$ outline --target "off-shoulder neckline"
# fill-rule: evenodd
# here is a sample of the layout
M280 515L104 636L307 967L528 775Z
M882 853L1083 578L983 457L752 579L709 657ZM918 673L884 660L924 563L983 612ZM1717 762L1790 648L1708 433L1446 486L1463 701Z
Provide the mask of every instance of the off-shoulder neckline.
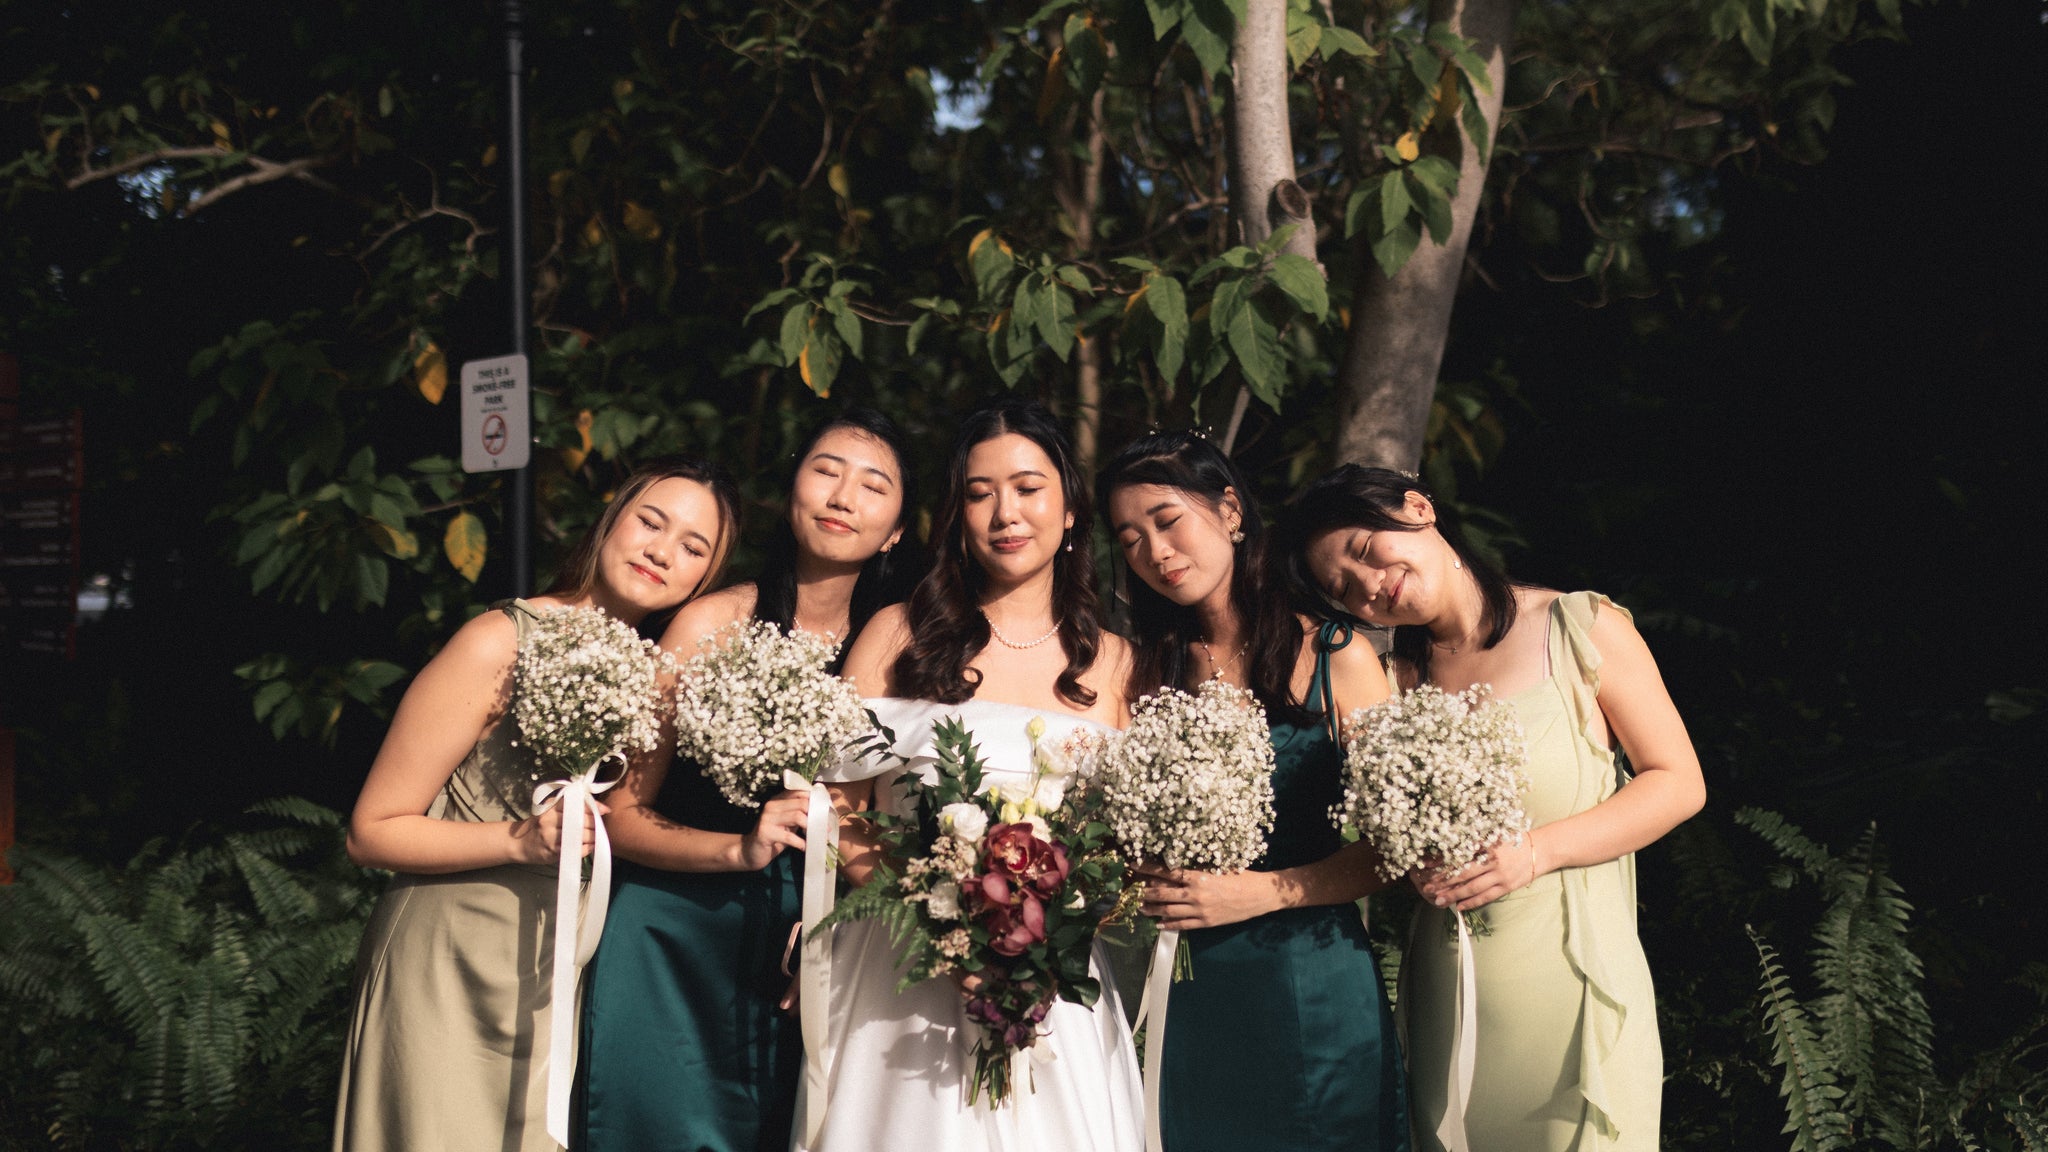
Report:
M1015 712L1091 725L1110 731L1118 731L1115 727L1092 718L1060 710L1008 702L974 698L954 704L918 698L888 697L869 697L864 702L870 704L887 703L947 710L965 709L970 706L1005 709Z

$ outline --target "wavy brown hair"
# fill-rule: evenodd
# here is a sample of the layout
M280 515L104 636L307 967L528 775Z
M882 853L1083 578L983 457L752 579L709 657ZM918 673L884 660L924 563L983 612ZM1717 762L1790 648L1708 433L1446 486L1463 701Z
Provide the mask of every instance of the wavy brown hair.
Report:
M1173 489L1219 514L1227 488L1236 494L1242 515L1239 527L1245 539L1236 546L1229 592L1232 607L1247 631L1247 685L1274 720L1303 726L1318 720L1292 692L1292 680L1305 633L1288 593L1287 580L1259 509L1240 470L1221 450L1192 431L1150 433L1124 448L1098 475L1097 492L1102 517L1110 523L1110 502L1122 488L1151 485ZM1201 635L1194 609L1177 605L1149 585L1125 564L1132 631L1133 661L1129 691L1133 700L1163 687L1188 688L1188 645Z
M974 446L1006 434L1021 435L1036 444L1055 465L1067 510L1075 520L1053 562L1052 608L1058 621L1058 639L1068 662L1054 685L1059 696L1083 708L1092 706L1098 694L1079 683L1100 652L1102 628L1090 541L1091 512L1083 478L1075 464L1069 444L1052 415L1040 404L1008 398L977 410L963 422L953 448L931 532L933 566L911 595L907 610L912 639L892 668L893 689L898 696L958 704L975 696L981 675L968 665L992 640L990 625L980 609L987 575L966 551L964 517L968 457Z

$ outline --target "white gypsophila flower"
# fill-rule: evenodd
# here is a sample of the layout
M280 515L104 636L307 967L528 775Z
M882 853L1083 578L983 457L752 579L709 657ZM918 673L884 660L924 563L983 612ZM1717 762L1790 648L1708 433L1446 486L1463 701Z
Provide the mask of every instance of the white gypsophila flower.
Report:
M1394 878L1432 861L1455 870L1479 859L1497 842L1518 843L1530 824L1520 798L1526 789L1524 736L1511 706L1494 698L1489 685L1481 684L1454 695L1428 684L1351 715L1345 727L1345 801L1332 810L1333 823L1355 827L1380 852L1382 874Z
M927 907L931 915L937 918L950 920L959 919L961 914L959 885L951 881L943 881L933 886L928 895Z
M945 805L940 811L939 822L942 831L967 843L978 843L985 833L988 825L988 814L980 805L964 802Z
M659 737L661 703L657 671L666 656L624 624L594 607L558 608L542 614L523 637L515 660L513 713L523 742L567 773L580 774L608 755L638 753L655 747Z
M1168 687L1137 702L1128 728L1100 751L1095 776L1104 794L1103 818L1126 855L1134 859L1157 858L1168 867L1238 872L1263 857L1274 817L1271 776L1275 762L1264 709L1250 692L1220 680L1210 680L1192 694Z
M683 666L676 693L676 740L678 752L696 761L729 801L743 807L757 806L792 773L809 781L870 727L869 718L853 685L825 670L838 650L836 643L799 631L786 634L770 622L742 619L707 637L696 654Z

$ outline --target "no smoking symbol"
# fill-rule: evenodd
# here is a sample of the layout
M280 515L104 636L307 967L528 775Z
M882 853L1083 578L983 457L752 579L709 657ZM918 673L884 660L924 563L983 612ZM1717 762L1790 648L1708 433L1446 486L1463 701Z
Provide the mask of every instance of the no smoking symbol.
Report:
M486 452L493 457L500 455L506 447L508 440L506 423L502 415L492 414L485 417L481 430L482 443Z

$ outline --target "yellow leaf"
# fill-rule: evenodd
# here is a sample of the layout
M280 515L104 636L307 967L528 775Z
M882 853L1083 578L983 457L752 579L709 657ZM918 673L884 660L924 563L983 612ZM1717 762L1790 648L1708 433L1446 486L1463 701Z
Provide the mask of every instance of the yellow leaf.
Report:
M1438 86L1433 96L1434 107L1428 121L1429 124L1454 122L1460 110L1461 97L1458 83L1459 69L1447 65L1442 71Z
M828 171L828 183L833 192L842 198L851 199L850 177L844 164L835 162Z
M632 201L628 201L624 206L623 215L624 226L629 233L643 240L652 241L660 238L662 234L662 227L654 212Z
M63 138L63 131L60 127L50 131L45 138L46 153L54 154Z
M1134 292L1128 297L1123 310L1125 314L1130 313L1146 295L1149 290L1149 282Z
M372 520L368 522L370 534L380 549L397 559L410 559L418 554L419 548L417 537L411 531L395 530L380 521Z
M604 232L599 218L594 214L586 223L582 233L582 237L587 247L596 247L602 244L604 240Z
M806 386L812 386L812 372L810 364L810 355L811 345L807 340L799 356L799 364L800 376Z
M83 87L89 99L96 101L100 98L100 91L95 84L86 84Z
M594 425L594 414L592 410L584 409L579 412L575 424L581 440L581 450L586 453L592 450L593 446L591 431Z
M630 79L620 78L613 86L612 91L615 99L622 100L634 91L634 84Z
M428 341L425 347L416 357L414 367L419 391L428 402L437 405L443 400L447 386L447 368L443 352L433 341Z
M1047 62L1047 70L1043 80L1036 110L1037 119L1042 122L1049 118L1065 88L1065 75L1063 67L1064 49L1064 44L1054 50Z
M573 473L580 470L588 455L588 451L584 449L572 448L564 448L559 450L559 455L566 471Z
M967 256L972 259L980 246L992 238L993 234L992 229L982 229L971 239Z
M494 165L497 157L497 145L493 142L484 151L481 158L481 166L488 167Z
M451 520L444 534L444 552L453 567L470 582L474 583L480 575L487 553L487 534L482 521L472 513L464 511Z
M550 197L558 201L563 198L567 183L572 175L568 169L559 169L550 174L547 181Z
M231 145L229 128L221 121L216 119L211 121L210 126L215 146L222 149L228 149Z
M1412 162L1419 157L1419 137L1417 132L1412 129L1397 139L1395 146L1396 154L1404 161Z

